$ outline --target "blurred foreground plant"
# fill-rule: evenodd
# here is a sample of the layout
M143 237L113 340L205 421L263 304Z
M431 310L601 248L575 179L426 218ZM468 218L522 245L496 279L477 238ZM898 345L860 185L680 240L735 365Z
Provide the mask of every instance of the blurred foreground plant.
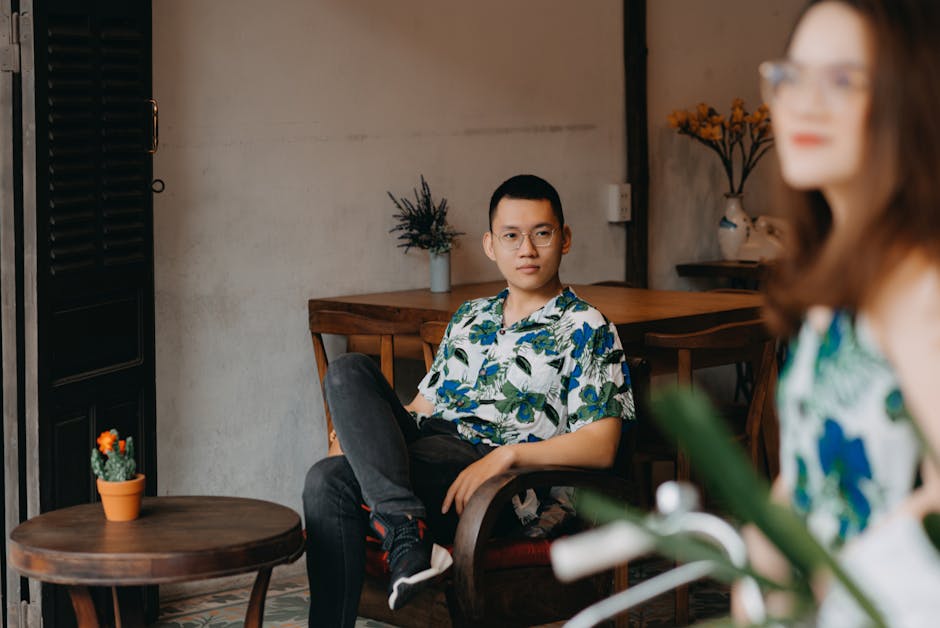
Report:
M795 573L793 583L776 583L758 577L748 569L742 570L716 558L710 558L720 566L719 576L728 581L747 574L755 577L765 586L792 590L798 597L797 612L804 612L816 605L808 581L821 568L828 569L871 620L873 626L887 626L879 611L830 553L818 543L798 516L790 508L771 501L767 482L755 473L741 449L735 445L731 433L715 413L707 398L692 391L671 390L654 396L651 406L653 416L666 434L685 450L691 462L707 487L721 499L729 511L743 523L754 523L789 561ZM623 519L642 526L646 519L635 511L596 495L583 495L577 506L580 512L604 522ZM657 550L669 556L685 561L695 558L706 558L700 545L678 537L665 538L653 530L647 529L657 540Z

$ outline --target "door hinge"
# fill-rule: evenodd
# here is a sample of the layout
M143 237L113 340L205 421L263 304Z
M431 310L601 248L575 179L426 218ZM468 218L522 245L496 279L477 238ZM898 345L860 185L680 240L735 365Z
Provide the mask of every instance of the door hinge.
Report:
M19 14L15 12L10 15L0 15L0 33L4 33L7 37L0 37L0 42L4 42L0 46L0 71L16 73L20 73L20 23ZM2 41L6 38L6 42Z

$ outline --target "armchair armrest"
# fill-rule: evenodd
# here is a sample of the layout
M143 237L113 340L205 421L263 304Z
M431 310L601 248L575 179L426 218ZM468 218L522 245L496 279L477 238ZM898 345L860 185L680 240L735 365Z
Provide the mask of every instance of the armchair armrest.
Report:
M463 617L472 622L482 620L485 612L485 603L483 593L483 566L487 542L502 508L509 503L514 495L527 489L557 486L568 486L598 490L623 499L631 494L631 483L607 470L591 470L572 467L554 466L513 469L489 479L476 490L466 505L458 523L454 544L454 566L453 585L458 609Z

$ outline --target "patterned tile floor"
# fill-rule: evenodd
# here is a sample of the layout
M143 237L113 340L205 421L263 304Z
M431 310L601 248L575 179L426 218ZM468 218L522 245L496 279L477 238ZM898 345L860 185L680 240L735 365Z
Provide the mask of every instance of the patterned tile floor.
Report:
M242 628L250 592L250 585L225 588L221 590L169 600L161 603L159 620L152 628ZM266 600L263 626L282 628L306 628L309 597L306 576L302 573L280 578L275 570ZM360 618L356 624L356 628L395 628L386 623Z
M245 611L250 593L250 586L223 585L220 590L171 599L161 603L160 617L154 628L242 628ZM309 601L306 578L304 572L281 575L275 570L266 600L264 626L274 628L301 628L305 626ZM691 586L690 605L691 616L699 620L727 615L729 608L729 594L726 586L708 580ZM631 626L641 628L659 628L673 625L672 595L665 595L630 611ZM667 569L670 564L658 558L636 562L630 566L630 581L636 582ZM356 628L396 628L381 622L359 618Z

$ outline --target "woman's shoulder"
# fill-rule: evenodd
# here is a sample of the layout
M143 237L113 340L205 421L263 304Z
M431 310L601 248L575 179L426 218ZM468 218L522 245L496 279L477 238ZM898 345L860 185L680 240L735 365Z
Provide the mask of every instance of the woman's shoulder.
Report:
M913 334L940 335L940 264L921 251L915 250L907 254L886 273L863 308L878 342L891 354L891 345L897 345L898 339Z

